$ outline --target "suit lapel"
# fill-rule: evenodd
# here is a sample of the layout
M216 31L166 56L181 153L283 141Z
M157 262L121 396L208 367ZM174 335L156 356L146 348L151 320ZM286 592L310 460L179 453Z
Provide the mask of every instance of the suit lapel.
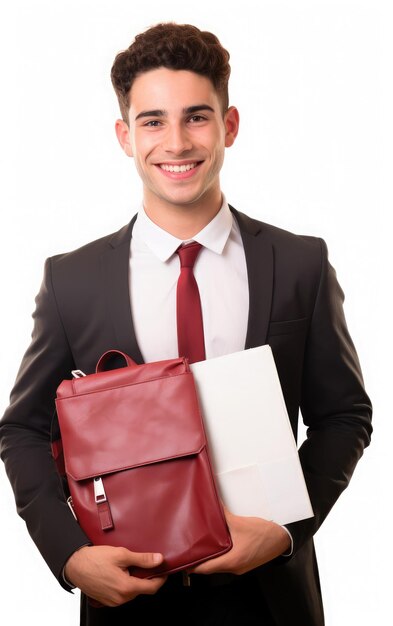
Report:
M273 284L274 261L272 244L266 240L262 223L252 219L230 207L239 225L245 253L247 267L249 290L249 314L245 349L256 347L266 343L271 312Z
M245 253L247 267L249 290L249 313L245 349L256 347L266 343L271 310L274 266L273 249L271 243L265 239L263 224L254 220L230 207L239 225ZM136 338L131 309L129 286L129 260L131 235L136 215L131 222L112 237L109 250L102 255L103 284L105 289L108 317L111 321L118 348L128 354L139 364L143 363L143 358Z
M132 317L129 286L129 266L130 244L132 230L136 217L135 215L131 222L112 237L109 250L102 255L103 284L105 291L108 317L111 321L118 348L128 354L139 364L144 362L137 341Z

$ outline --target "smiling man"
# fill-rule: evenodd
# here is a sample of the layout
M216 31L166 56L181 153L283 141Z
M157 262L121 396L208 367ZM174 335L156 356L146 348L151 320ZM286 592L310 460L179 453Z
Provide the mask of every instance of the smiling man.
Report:
M326 245L320 238L296 235L250 218L229 205L221 189L220 176L226 149L234 144L239 128L239 111L228 102L229 55L215 35L189 25L159 24L138 35L129 48L117 55L111 72L123 119L116 120L116 135L125 154L133 159L142 182L142 201L137 215L121 230L72 252L47 259L42 287L37 297L32 342L25 355L1 427L1 453L15 493L18 510L47 563L64 588L79 587L81 594L81 625L149 624L169 620L173 624L208 625L323 626L324 616L313 537L348 482L371 436L371 404L365 390L356 351L349 335L343 311L343 294L328 258ZM180 268L181 248L199 247L193 269L202 316L202 341L196 361L269 343L274 354L293 431L296 437L299 412L309 430L299 453L315 517L282 527L272 521L225 512L234 547L224 555L195 567L186 579L179 574L142 580L129 575L128 566L152 567L166 555L134 552L108 546L93 546L71 514L50 451L50 433L57 428L53 418L57 385L76 368L91 373L103 351L118 348L140 363L185 355L178 339L176 289Z
M143 183L143 202L146 213L152 221L180 239L193 236L213 219L221 207L222 199L219 176L223 164L225 148L233 144L238 130L239 116L235 107L225 108L221 98L208 77L186 70L175 70L162 67L146 71L135 78L130 91L130 106L126 120L117 120L116 131L121 145L128 156L134 157L135 165ZM187 233L180 233L186 227ZM185 205L187 210L185 219Z

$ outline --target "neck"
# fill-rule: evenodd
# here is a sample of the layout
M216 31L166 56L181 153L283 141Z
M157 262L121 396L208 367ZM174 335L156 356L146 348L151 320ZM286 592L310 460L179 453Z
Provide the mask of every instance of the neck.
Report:
M177 238L182 240L191 239L199 232L216 216L220 209L222 204L222 196L220 191L215 198L204 198L199 201L185 205L179 205L163 202L160 198L160 202L152 202L144 195L144 208L147 215L154 223Z

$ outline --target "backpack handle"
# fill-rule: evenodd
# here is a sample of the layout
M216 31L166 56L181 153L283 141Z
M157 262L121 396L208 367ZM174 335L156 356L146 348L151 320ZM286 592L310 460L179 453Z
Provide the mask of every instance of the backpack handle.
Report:
M137 363L127 354L119 350L108 350L107 352L103 353L97 363L96 368L96 373L105 371L105 365L112 357L116 356L120 356L124 358L128 367L137 367Z

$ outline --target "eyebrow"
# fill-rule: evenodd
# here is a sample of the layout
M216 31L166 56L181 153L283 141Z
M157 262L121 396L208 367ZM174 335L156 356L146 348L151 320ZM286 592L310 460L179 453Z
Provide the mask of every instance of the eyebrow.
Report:
M168 113L166 110L156 109L157 110L143 111L135 117L135 121L141 118L150 117L167 117ZM206 104L201 104L199 105L194 105L183 109L183 114L188 115L201 111L210 111L214 113L214 109L210 106Z

